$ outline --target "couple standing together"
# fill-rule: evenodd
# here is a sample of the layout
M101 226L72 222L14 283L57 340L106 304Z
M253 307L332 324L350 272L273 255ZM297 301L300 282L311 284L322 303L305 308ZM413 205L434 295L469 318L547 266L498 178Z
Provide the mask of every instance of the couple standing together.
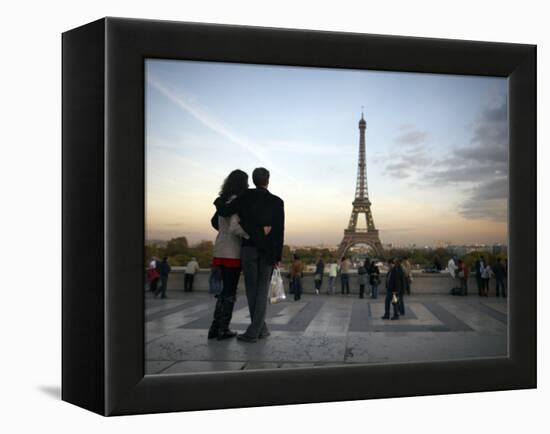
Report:
M236 292L241 270L243 271L245 287L251 323L243 334L237 336L238 340L251 343L270 335L265 322L270 282L273 269L278 266L281 260L284 235L284 204L282 200L268 191L270 174L266 168L257 168L253 171L252 178L255 188L248 188L248 175L240 170L233 170L225 180L218 197L215 201L216 211L211 220L212 225L218 232L214 246L212 266L221 268L222 290L217 297L213 320L207 338L227 339L238 335L229 328L236 297Z

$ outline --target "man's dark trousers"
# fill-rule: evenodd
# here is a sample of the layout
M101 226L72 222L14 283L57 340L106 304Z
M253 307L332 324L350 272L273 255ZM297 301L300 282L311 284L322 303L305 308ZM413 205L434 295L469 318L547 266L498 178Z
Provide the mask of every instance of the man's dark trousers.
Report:
M184 291L187 292L191 292L193 291L193 287L194 275L195 274L185 273L184 278Z
M393 292L388 290L386 290L385 305L385 312L384 316L389 316L390 312L390 305L392 304ZM399 316L398 308L398 304L393 304L394 316Z
M166 298L166 294L167 286L168 275L161 275L160 278L161 284L160 293L162 298Z
M266 313L267 309L268 293L273 267L267 260L264 254L254 246L247 245L243 245L241 249L241 264L244 277L246 293L251 320L251 324L244 333L245 337L257 338L262 334L267 333L267 327L265 323Z
M479 275L479 273L476 274L476 279L478 290L478 295L481 296L483 292L482 290L483 286L483 283L481 278Z
M342 273L341 276L341 286L342 284L341 293L344 294L344 293L348 294L350 293L349 280L349 275L346 273Z
M502 292L502 296L505 297L506 297L506 288L504 279L496 279L496 296L499 297L500 295L500 289Z

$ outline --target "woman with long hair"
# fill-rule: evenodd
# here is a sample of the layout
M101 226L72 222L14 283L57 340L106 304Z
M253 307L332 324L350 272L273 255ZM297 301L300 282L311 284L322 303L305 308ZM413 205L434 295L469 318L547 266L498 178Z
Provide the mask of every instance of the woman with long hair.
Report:
M228 217L214 215L213 222L217 227L218 233L214 245L212 266L221 268L222 290L217 296L213 320L208 333L208 338L222 340L236 336L236 332L231 331L229 327L236 299L236 292L241 270L240 251L242 238L248 238L248 234L243 230L239 223L239 218L236 213ZM233 170L225 180L221 188L217 201L223 201L223 203L229 203L248 189L248 176L243 170Z

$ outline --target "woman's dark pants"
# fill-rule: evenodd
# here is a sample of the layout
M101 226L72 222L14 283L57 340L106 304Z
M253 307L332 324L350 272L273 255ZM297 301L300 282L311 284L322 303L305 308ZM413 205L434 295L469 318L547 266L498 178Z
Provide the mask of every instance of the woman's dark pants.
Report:
M234 306L236 301L236 295L241 269L237 268L221 266L222 286L222 292L218 295L214 313L214 317L209 332L209 338L223 336L229 329L229 324L231 320Z

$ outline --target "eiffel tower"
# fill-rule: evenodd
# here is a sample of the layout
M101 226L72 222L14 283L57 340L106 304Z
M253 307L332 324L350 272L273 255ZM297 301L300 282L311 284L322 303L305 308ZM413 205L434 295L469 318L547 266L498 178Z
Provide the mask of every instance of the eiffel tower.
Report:
M337 252L339 260L343 257L350 247L359 244L365 244L371 247L375 255L382 256L383 250L378 231L375 227L371 209L371 204L368 194L366 170L365 134L366 128L366 122L362 114L359 123L360 138L359 143L359 155L357 175L357 181L354 201L352 202L353 208L347 229L344 230L344 235ZM366 222L366 229L357 229L357 223L359 214L365 214Z

